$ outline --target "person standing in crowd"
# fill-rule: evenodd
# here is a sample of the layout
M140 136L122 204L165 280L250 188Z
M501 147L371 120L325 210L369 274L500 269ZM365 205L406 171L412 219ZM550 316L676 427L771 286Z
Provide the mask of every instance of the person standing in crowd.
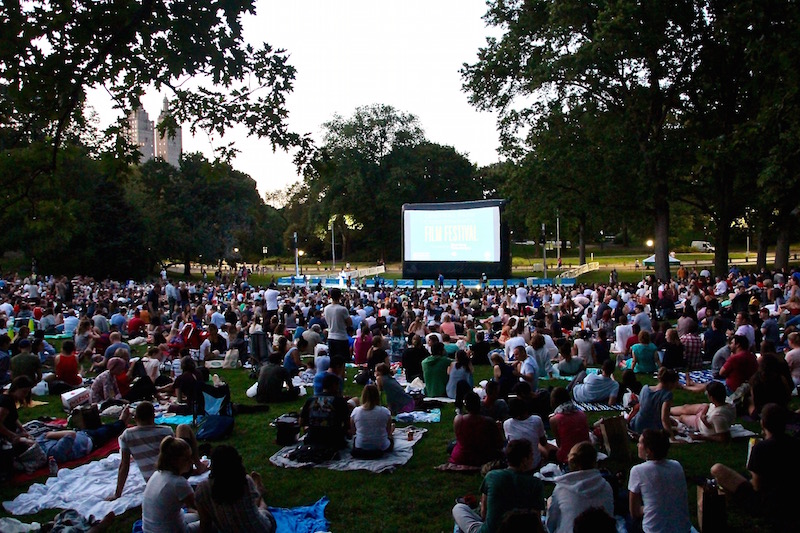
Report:
M324 318L328 326L328 330L327 337L329 350L331 356L338 355L350 361L350 353L347 330L348 327L352 326L352 320L346 308L340 304L342 294L340 288L333 288L330 292L331 303L324 308Z

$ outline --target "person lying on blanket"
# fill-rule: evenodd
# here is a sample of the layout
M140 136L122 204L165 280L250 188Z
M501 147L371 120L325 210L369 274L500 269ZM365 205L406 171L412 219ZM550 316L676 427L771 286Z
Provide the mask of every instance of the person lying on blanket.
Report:
M691 437L696 440L708 440L718 442L727 442L730 438L730 428L736 417L735 406L727 403L725 386L719 382L713 381L706 384L706 393L711 403L695 404L689 404L670 408L670 414L691 429L700 433Z
M112 439L117 438L126 428L131 417L130 409L125 408L120 411L119 419L113 423L105 424L96 429L76 430L58 430L45 433L38 437L37 441L47 457L52 456L58 464L88 456L93 451L103 446Z

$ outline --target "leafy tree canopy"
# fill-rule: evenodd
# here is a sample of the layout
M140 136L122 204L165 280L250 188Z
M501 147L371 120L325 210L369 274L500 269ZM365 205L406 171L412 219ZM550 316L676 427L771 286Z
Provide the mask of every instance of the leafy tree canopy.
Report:
M291 91L295 70L288 62L288 53L265 43L256 47L243 41L241 17L255 12L255 0L123 0L102 3L94 0L49 1L45 0L11 0L0 5L0 124L14 133L3 135L4 148L12 148L42 138L53 146L53 165L60 146L72 126L83 124L86 91L90 88L104 88L114 100L116 107L126 112L135 107L146 88L167 89L173 94L171 123L159 125L167 130L178 122L188 123L190 132L200 129L222 135L234 124L244 124L249 134L267 138L274 148L302 147L300 159L310 146L310 139L288 130L285 97Z

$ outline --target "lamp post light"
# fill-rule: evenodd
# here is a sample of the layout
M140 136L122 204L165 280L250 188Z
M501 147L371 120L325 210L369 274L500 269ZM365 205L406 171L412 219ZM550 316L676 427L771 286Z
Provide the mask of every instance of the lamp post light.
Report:
M302 250L298 250L297 255L298 253L298 262L305 254L306 253ZM299 263L299 269L300 267L299 274L302 275L302 263Z
M297 232L294 232L295 255L295 277L299 277L299 260L297 242Z

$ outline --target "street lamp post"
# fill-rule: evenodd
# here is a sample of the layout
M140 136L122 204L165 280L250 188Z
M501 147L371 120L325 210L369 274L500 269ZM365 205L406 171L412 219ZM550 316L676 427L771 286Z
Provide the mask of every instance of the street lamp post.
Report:
M303 257L305 253L303 250L302 250L297 251L298 259ZM299 267L300 269L299 274L302 275L302 265L300 262Z
M297 237L297 232L294 232L295 255L295 277L299 277L299 258L298 254Z
M331 235L332 233L331 240L332 263L332 270L335 271L335 236L334 221L335 220L331 219L330 223Z

